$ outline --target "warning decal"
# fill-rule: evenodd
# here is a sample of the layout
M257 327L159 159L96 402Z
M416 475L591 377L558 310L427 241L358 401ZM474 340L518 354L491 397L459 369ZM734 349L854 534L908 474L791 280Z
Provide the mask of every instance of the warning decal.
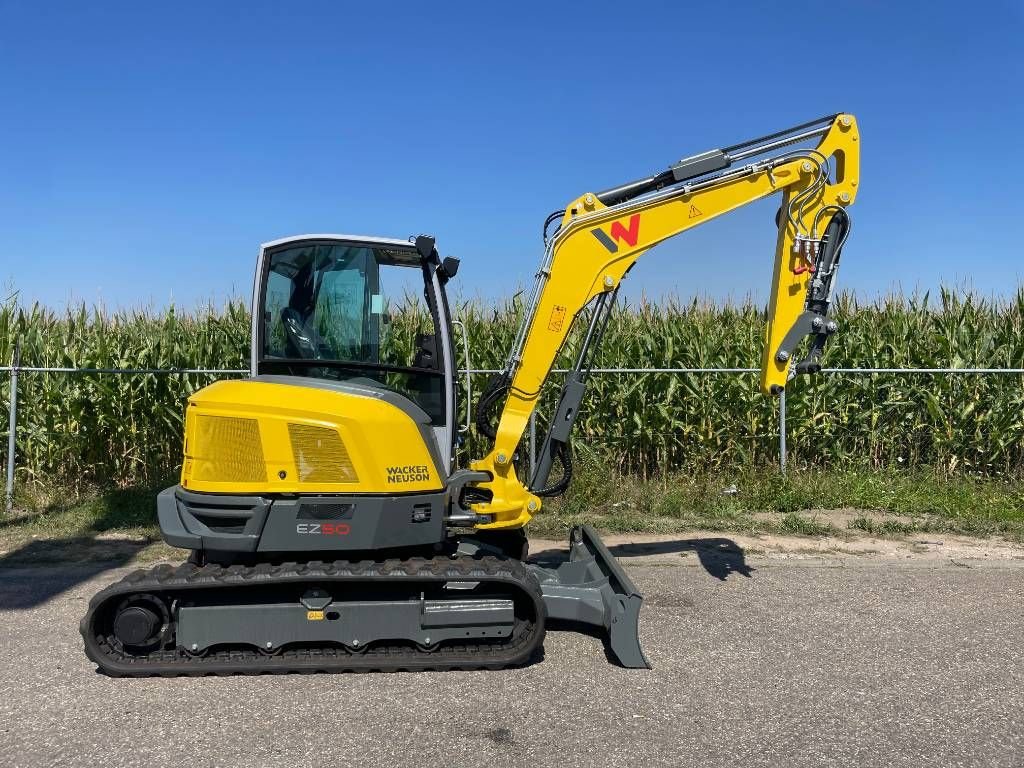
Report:
M548 331L557 332L561 330L563 325L565 315L567 310L565 306L559 305L555 305L552 309L548 325Z
M702 216L702 212L692 203L689 209L689 213L688 218L691 219Z

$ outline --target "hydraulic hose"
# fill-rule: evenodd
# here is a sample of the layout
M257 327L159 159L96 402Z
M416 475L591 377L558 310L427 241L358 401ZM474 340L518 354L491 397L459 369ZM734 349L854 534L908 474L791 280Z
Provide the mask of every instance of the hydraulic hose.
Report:
M493 415L497 405L504 399L510 389L510 377L507 370L491 376L478 401L475 413L475 424L478 432L491 440L496 439L497 428L492 422Z

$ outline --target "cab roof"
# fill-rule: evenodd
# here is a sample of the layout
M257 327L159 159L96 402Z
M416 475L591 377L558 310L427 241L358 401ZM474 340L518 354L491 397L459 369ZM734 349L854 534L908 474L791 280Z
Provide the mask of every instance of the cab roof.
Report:
M358 242L376 245L415 249L415 244L407 239L401 239L372 236L348 234L305 234L301 235L289 236L261 244L261 250L266 250L291 243L314 240L332 240L348 242Z

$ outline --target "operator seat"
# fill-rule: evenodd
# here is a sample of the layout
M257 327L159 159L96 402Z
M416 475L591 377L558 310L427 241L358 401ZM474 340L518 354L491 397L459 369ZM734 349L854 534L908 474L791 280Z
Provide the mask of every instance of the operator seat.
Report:
M287 343L291 351L295 351L295 356L304 359L317 359L320 351L323 347L323 340L309 319L305 319L297 310L291 307L286 307L281 310L281 319L286 332Z

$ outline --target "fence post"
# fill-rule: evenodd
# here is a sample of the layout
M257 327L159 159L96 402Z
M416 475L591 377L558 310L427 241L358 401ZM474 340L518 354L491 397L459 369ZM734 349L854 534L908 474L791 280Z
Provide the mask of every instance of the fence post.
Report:
M5 512L9 514L13 508L15 447L16 435L17 395L18 369L20 365L20 339L15 339L10 377L9 430L5 490Z
M786 443L786 390L783 388L779 396L778 404L779 420L779 458L780 472L784 474L786 471L787 448Z

